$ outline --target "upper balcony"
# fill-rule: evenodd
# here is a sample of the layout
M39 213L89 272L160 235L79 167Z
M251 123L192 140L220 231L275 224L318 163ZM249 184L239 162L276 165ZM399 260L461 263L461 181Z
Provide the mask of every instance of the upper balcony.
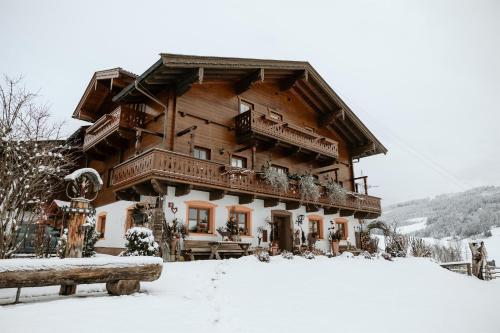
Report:
M236 134L239 143L244 143L253 140L260 140L274 142L286 146L292 147L292 151L298 151L311 153L315 155L319 158L330 159L338 159L338 143L331 139L319 135L299 126L272 118L266 115L253 110L249 110L235 117Z
M133 129L144 126L144 117L142 113L124 106L119 106L112 112L101 117L92 125L86 129L83 146L83 152L102 144L107 145L111 142L122 139L128 139L132 137Z
M326 194L325 188L321 187L321 197L315 202L301 200L298 183L291 179L287 193L273 187L252 170L244 169L238 169L242 172L231 172L233 168L223 164L211 161L198 159L182 154L155 148L134 157L120 164L113 169L112 178L112 185L117 193L150 195L165 194L167 185L176 187L176 195L183 195L188 193L191 188L210 192L211 200L219 199L226 194L239 196L241 204L252 202L254 198L264 199L264 207L271 207L277 205L279 201L286 202L286 209L296 209L301 205L305 205L308 211L313 211L323 207L326 214L332 214L340 211L341 216L353 215L357 218L374 218L379 216L381 212L380 199L360 193L349 193L345 199L333 201Z

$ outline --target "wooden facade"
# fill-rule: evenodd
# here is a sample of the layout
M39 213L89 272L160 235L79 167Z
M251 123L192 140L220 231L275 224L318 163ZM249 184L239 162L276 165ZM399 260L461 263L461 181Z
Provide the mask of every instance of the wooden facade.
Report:
M386 153L386 149L361 122L320 76L308 62L205 57L162 54L161 59L139 77L119 68L95 73L73 115L73 117L94 123L85 130L83 151L87 159L87 166L95 168L102 175L105 185L95 203L100 206L122 199L137 200L140 195L164 195L168 186L175 187L175 196L182 196L194 189L210 192L210 200L216 200L228 195L235 195L243 205L257 199L263 199L265 207L272 207L283 201L290 210L304 204L310 212L324 209L325 213L362 218L373 218L381 215L380 199L367 194L366 177L360 178L363 183L359 185L353 171L353 160L379 153ZM321 184L333 179L350 192L346 199L336 202L329 201L322 186L320 199L313 201L301 200L296 181L292 180L286 194L273 188L260 177L259 173L266 164L284 169L289 175L312 173Z

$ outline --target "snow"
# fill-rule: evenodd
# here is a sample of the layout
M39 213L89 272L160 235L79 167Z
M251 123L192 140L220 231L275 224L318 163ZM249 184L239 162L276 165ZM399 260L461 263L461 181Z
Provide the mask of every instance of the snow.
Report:
M54 199L53 202L59 207L68 207L70 206L70 202L57 199Z
M0 307L0 320L3 332L66 332L69 328L72 333L87 332L92 329L104 332L215 332L219 333L230 332L385 332L498 332L498 316L500 293L500 281L484 281L445 270L429 259L415 258L397 259L391 263L382 259L371 260L339 257L330 259L322 256L309 260L299 257L291 261L278 256L272 257L270 263L259 262L253 255L239 259L167 263L159 280L141 284L142 292L131 296L105 296L104 285L79 286L77 295L69 297L57 296L58 287L22 289L21 304ZM15 289L0 290L0 302L6 303L13 300Z
M0 260L0 272L15 271L25 271L42 270L51 268L56 269L66 269L83 267L88 266L97 266L113 268L116 267L126 267L131 264L138 265L157 264L162 262L161 258L155 257L138 256L134 257L126 257L98 256L100 257L82 258L69 258L61 259L57 258L37 259L27 259L23 258L15 259L6 259Z
M421 230L426 228L427 222L427 217L424 217L420 218L415 218L409 219L405 222L409 224L399 227L397 227L397 232L401 233L402 234L407 234Z
M99 174L95 169L91 168L82 168L77 170L76 170L72 173L64 177L65 182L66 181L71 181L75 180L84 174L90 174L90 175L93 179L95 181L101 186L103 185L103 182Z

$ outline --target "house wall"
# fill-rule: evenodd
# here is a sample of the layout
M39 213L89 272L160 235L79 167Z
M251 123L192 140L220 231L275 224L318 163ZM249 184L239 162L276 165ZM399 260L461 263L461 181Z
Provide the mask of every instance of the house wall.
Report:
M180 197L174 195L175 191L175 187L168 187L168 194L164 198L164 207L167 220L171 221L175 216L168 207L168 202L173 202L178 209L175 215L178 219L185 223L187 222L187 207L186 202L193 200L199 200L209 202L215 205L215 229L221 226L225 226L229 212L228 207L235 205L239 205L237 196L226 195L223 199L211 201L209 201L209 193L200 191L193 190L187 195ZM124 248L125 221L127 208L135 202L129 201L119 201L97 208L97 213L107 212L105 239L97 242L96 247L101 248ZM258 245L257 230L258 226L266 226L266 218L271 216L272 210L285 210L285 204L283 203L271 208L265 208L262 200L256 200L252 204L241 205L252 209L251 232L251 236L243 236L242 241L251 242L253 247ZM291 218L294 223L294 228L297 228L295 221L298 215L304 214L305 218L302 225L303 229L307 236L308 228L308 216L312 214L323 216L323 234L325 239L318 240L316 247L325 251L329 251L329 243L327 238L330 221L339 217L338 214L330 215L324 215L322 210L312 213L307 213L302 205L299 209L289 210L292 215ZM348 240L351 244L355 244L354 227L360 224L358 220L348 216ZM196 235L190 234L189 239L200 240L221 240L221 236L216 233L215 235ZM268 246L270 242L261 243L262 246Z

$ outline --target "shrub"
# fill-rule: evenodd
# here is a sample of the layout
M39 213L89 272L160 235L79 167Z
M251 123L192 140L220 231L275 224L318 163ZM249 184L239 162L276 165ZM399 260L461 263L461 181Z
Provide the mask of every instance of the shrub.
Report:
M271 167L269 163L263 169L262 174L262 178L270 185L276 190L283 192L288 192L289 182L288 175L283 172L281 172L276 169Z
M315 259L315 256L313 252L309 251L305 251L302 255L305 259L310 259L308 260Z
M385 237L385 251L393 257L406 257L408 249L408 240L406 236L401 234L391 233Z
M96 253L95 249L95 245L99 238L100 233L96 231L96 224L94 215L88 215L86 222L83 226L85 227L85 232L83 248L82 255L84 257L93 257Z
M431 257L432 255L432 249L429 245L425 243L423 239L415 237L410 237L409 239L409 243L410 251L411 255L415 257Z
M288 259L289 260L294 259L294 257L293 253L285 250L281 253L281 255L284 259Z
M56 252L58 257L62 259L65 258L65 254L67 245L67 236L68 230L69 229L65 228L57 243L56 248Z
M126 241L125 246L128 248L120 255L127 256L156 256L159 252L159 247L158 243L154 241L154 238L151 230L147 228L141 227L134 227L126 231L125 235Z
M266 251L260 251L255 254L255 255L259 261L264 262L270 262L270 256L268 252Z
M331 203L341 203L345 201L347 195L347 191L341 186L335 182L331 181L329 181L324 185L326 190L326 194L328 198Z
M299 182L299 191L301 196L301 200L317 201L319 199L320 195L320 188L316 183L316 179L311 175L304 175L300 177Z

